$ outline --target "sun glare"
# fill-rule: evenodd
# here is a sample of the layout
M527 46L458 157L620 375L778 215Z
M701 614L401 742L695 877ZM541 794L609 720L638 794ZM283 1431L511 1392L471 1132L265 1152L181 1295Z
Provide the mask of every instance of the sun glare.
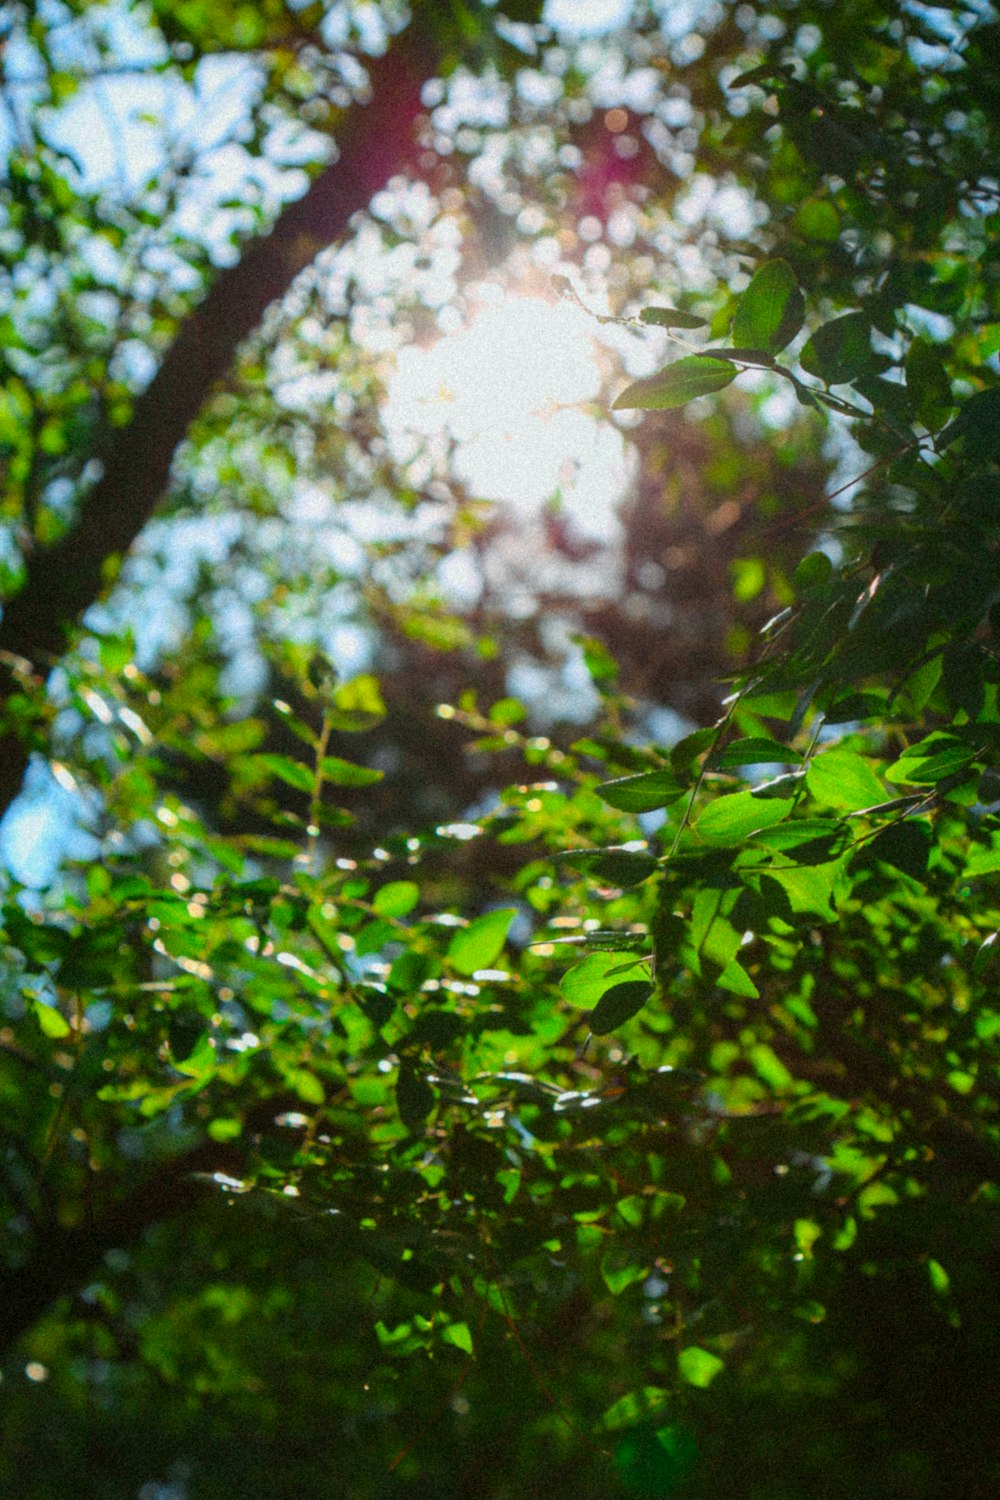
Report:
M509 293L490 285L481 294L478 309L467 326L428 347L409 346L401 352L388 392L384 422L397 456L406 462L423 450L433 459L443 459L450 446L453 470L476 497L534 509L553 501L590 537L609 537L615 530L614 508L626 480L625 446L619 432L580 406L598 396L600 381L590 320L579 306Z

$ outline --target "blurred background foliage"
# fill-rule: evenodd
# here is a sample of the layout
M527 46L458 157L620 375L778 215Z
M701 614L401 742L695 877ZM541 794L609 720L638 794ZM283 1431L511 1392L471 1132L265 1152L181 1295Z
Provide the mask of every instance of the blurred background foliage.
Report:
M534 4L74 4L9 4L2 26L4 201L0 223L0 564L8 758L0 1056L4 1324L0 1480L23 1497L535 1496L976 1497L996 1494L997 1036L994 977L997 769L998 16L986 3ZM526 298L539 327L514 359L497 343L481 401L546 375L543 319L572 314L587 392L551 399L582 422L550 493L530 494L531 449L511 410L506 479L490 494L430 380L433 353L493 306L513 320ZM143 466L137 432L170 433L142 397L178 349L191 351L192 420L164 443L170 481L132 546L84 527L105 475ZM695 406L660 393L611 410L619 387L706 348L723 352ZM198 348L217 289L267 311L204 378ZM52 556L72 584L75 549L103 581L84 613L37 583ZM344 164L342 229L323 238L329 162ZM416 124L400 109L400 77L421 88ZM296 201L314 227L289 235Z

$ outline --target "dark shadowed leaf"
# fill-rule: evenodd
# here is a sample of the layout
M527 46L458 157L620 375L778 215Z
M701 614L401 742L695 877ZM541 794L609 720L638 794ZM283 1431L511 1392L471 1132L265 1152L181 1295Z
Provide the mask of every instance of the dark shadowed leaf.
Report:
M939 351L928 341L922 338L914 338L905 360L906 385L911 397L914 414L927 429L934 432L941 427L954 407L950 384Z
M746 765L797 762L802 758L799 752L774 740L764 737L748 737L731 742L713 758L713 763L720 769L731 769Z
M589 1019L590 1030L597 1035L606 1034L627 1022L641 1010L653 993L653 987L647 980L627 980L614 985L604 992Z
M604 849L566 851L559 858L610 884L627 888L641 883L654 873L658 866L657 860L648 854L619 847L609 847Z
M988 459L1000 452L1000 386L976 393L964 401L958 415L942 434L938 442L944 447L964 438L965 449L969 456L980 459Z
M854 379L871 366L875 358L871 345L871 327L867 318L860 312L853 312L828 322L813 333L803 348L801 358L802 367L809 373L819 377L829 384L845 383Z
M416 1133L422 1129L425 1120L437 1101L434 1091L423 1075L418 1073L411 1060L405 1059L400 1063L395 1092L397 1107L402 1121L412 1133Z

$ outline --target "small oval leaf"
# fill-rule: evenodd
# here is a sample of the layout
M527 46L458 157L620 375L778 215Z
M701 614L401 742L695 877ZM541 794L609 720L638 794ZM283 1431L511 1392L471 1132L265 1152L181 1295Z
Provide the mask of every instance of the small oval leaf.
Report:
M656 375L629 385L613 403L613 410L663 410L679 407L698 397L721 389L732 382L738 373L732 364L721 359L697 355L680 359Z
M324 756L321 761L321 767L324 778L337 785L350 786L365 786L373 784L381 780L384 773L379 770L366 767L332 756Z
M644 308L639 315L641 322L651 325L692 329L705 326L707 319L669 306Z
M408 914L418 903L420 896L420 887L413 881L402 880L389 882L378 890L372 899L373 909L381 916L391 918L399 918Z
M669 805L683 794L683 789L669 770L663 769L614 779L596 787L597 794L611 806L620 810L637 813L661 809Z

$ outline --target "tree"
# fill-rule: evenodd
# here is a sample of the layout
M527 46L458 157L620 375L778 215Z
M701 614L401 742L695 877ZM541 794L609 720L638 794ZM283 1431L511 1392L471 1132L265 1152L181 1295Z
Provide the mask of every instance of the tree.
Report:
M22 1341L5 1422L10 1466L43 1439L37 1497L80 1490L83 1433L104 1438L94 1494L168 1480L188 1494L259 1493L589 1493L924 1496L995 1493L997 1100L994 986L997 704L996 17L859 0L834 8L791 1L707 17L696 40L647 13L607 46L646 74L646 101L601 97L600 51L555 49L533 6L431 8L396 18L364 107L331 18L360 25L363 11L212 6L154 10L159 68L189 76L221 48L259 59L251 150L274 157L288 110L333 130L338 158L219 270L211 242L179 238L188 162L165 168L152 226L171 268L157 286L121 277L112 336L94 316L94 242L144 232L139 206L78 193L41 98L34 135L10 153L5 433L10 506L5 798L16 795L30 752L44 752L64 786L91 785L102 859L60 872L42 900L10 883L5 904L4 1160L6 1332ZM413 157L415 123L458 57L485 77L522 79L491 189L429 136L417 165L436 195L458 194L475 257L506 236L504 204L607 223L622 204L638 203L606 328L667 328L678 356L617 392L615 411L644 413L626 557L629 598L662 590L690 645L630 626L626 605L547 599L575 628L600 711L583 731L538 734L504 687L505 640L545 651L538 622L507 635L501 609L449 610L425 586L437 558L461 536L492 544L474 499L453 482L447 526L355 585L388 671L337 672L290 612L320 554L267 530L290 477L332 473L344 505L376 483L414 505L369 419L376 377L342 330L356 293L300 273ZM179 648L137 660L117 563L163 504L162 547L177 552L184 517L232 494L246 527L224 559L190 569L190 626ZM685 171L740 185L759 225L754 243L704 225L696 271L647 286ZM234 694L221 643L224 598L253 572L265 686ZM51 102L69 95L81 50L27 8L10 21ZM281 373L335 360L341 402L334 422L281 399ZM702 720L670 746L644 730L656 703ZM14 261L52 268L54 295L39 314L22 291ZM411 774L413 795L383 794L375 753ZM143 391L120 350L140 340L158 363ZM144 1431L164 1390L168 1412L148 1452L113 1437ZM823 484L836 440L855 479ZM38 679L101 597L48 686ZM118 61L93 25L91 72ZM430 753L414 725L440 701ZM608 113L587 123L588 88Z

